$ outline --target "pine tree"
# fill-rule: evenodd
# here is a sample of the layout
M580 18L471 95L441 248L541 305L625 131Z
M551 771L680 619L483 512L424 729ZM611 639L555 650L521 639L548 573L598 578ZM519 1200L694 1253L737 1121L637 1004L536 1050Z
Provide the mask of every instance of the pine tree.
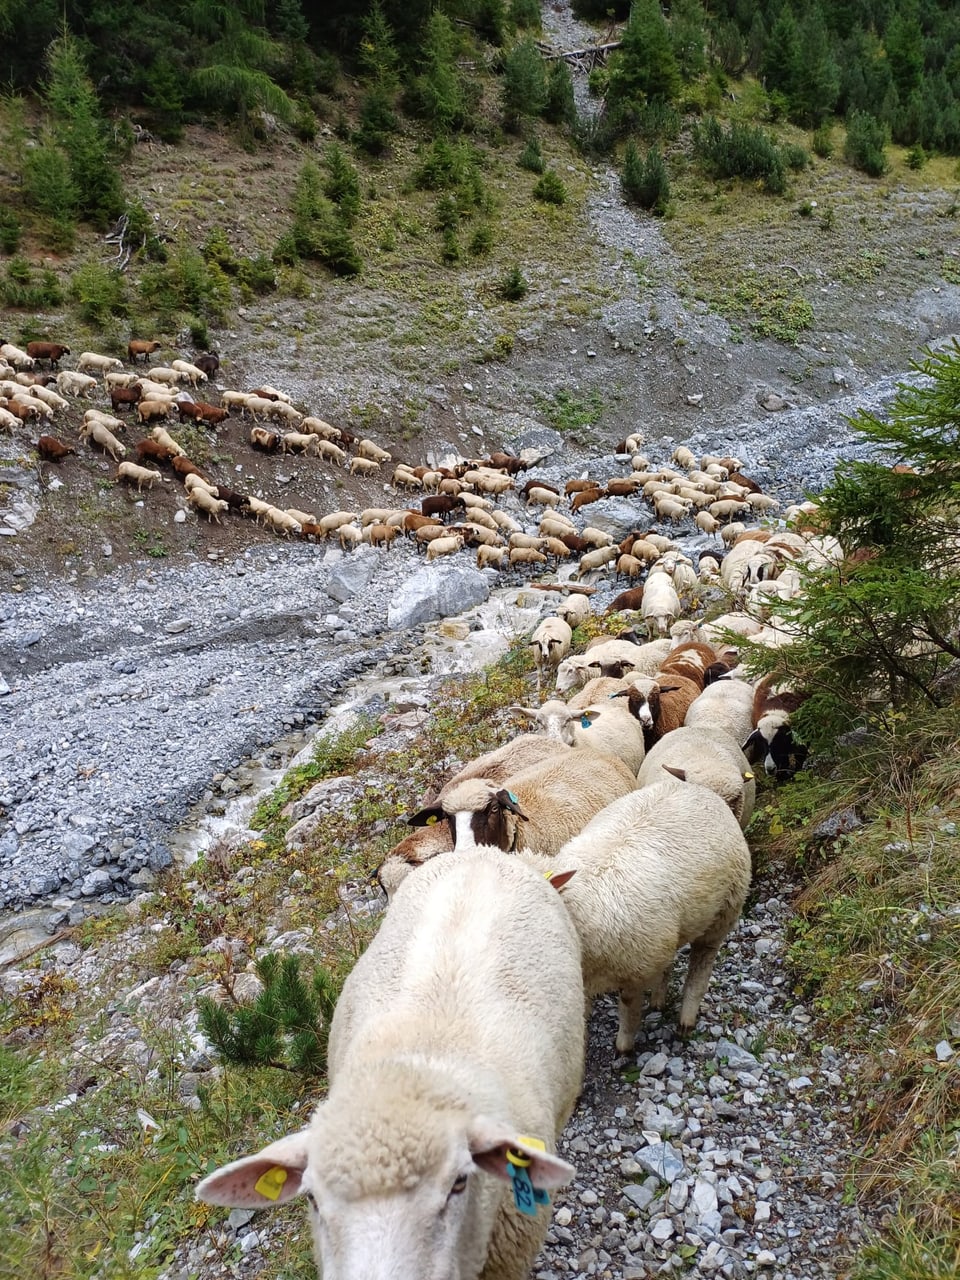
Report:
M527 37L516 44L505 59L501 99L505 126L514 130L519 129L524 119L541 115L546 105L548 97L546 71L543 58L532 39Z
M466 104L456 60L456 42L453 27L446 15L438 9L431 13L424 32L422 51L423 72L414 83L412 98L413 104L438 130L447 131L462 127L466 120Z
M793 97L801 72L799 57L799 34L797 22L792 9L786 5L781 11L773 26L761 60L761 75L768 91L778 90L789 99Z
M803 74L794 76L790 99L792 116L800 123L813 128L832 113L840 91L840 72L833 53L832 42L828 33L821 5L815 4L807 11L801 23L798 39L798 65L803 67Z
M913 92L919 89L923 78L924 65L923 35L915 2L896 8L892 15L883 40L886 56L901 100L906 101Z
M641 160L639 150L631 139L625 150L623 170L621 176L621 188L626 199L641 206L658 216L664 216L670 199L669 177L663 156L658 148L652 147L648 150L645 160Z
M671 102L679 95L681 80L668 29L657 0L636 0L631 10L629 21L623 31L621 48L616 52L610 71L606 95L607 109L614 113L632 111L647 102L660 101Z
M356 169L350 163L343 149L337 143L331 143L326 150L325 161L328 175L323 194L338 207L345 226L351 226L359 213L360 205L360 180Z
M543 113L544 118L554 124L572 127L577 119L572 75L568 64L562 59L558 58L551 61L547 73L547 98Z

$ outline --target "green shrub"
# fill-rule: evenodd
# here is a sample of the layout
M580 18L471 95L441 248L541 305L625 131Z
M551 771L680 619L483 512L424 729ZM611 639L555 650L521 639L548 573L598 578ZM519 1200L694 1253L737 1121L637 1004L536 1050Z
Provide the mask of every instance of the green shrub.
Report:
M507 301L521 301L529 291L529 284L518 265L514 265L508 272L501 282L498 288L499 297Z
M914 171L919 171L925 166L929 158L926 152L922 146L918 144L910 149L906 158L908 167Z
M272 260L264 254L259 254L253 257L244 257L238 262L236 277L243 293L260 296L270 293L276 288L276 273Z
M541 14L539 0L510 0L508 15L509 22L516 28L525 28L537 31L541 28Z
M20 256L14 256L9 262L0 283L0 301L4 307L38 311L61 305L63 296L58 280L52 271L45 269L37 275L27 260Z
M232 300L229 277L217 261L207 261L201 253L181 241L165 263L152 264L145 268L138 287L142 301L156 313L164 328L174 328L181 315L188 314L219 324L225 324Z
M495 242L494 230L489 223L482 223L476 227L469 243L469 253L476 257L484 256L491 251Z
M854 167L872 177L881 177L886 171L888 166L885 151L888 135L885 125L875 117L863 112L853 112L848 118L844 154L846 161Z
M539 140L533 136L527 143L520 155L517 162L519 167L538 174L542 174L546 168Z
M831 125L827 122L823 122L817 127L812 136L811 146L816 155L825 159L830 157L833 153L834 148L833 141L833 131Z
M191 317L188 322L188 328L191 343L196 347L202 350L208 350L210 343L207 321L195 317Z
M0 208L0 252L7 254L15 254L19 247L22 235L22 225L12 210L5 208Z
M657 148L650 148L645 159L641 160L638 148L632 140L626 146L623 170L621 176L621 187L625 198L662 217L666 211L670 198L670 188L669 177L663 155Z
M125 279L119 271L91 261L84 264L76 270L70 280L69 296L77 304L80 316L88 324L103 328L111 318L127 315Z
M338 209L345 225L349 227L353 224L360 210L360 184L358 172L349 161L342 148L337 143L332 143L327 148L324 159L327 170L327 177L324 187L324 194Z
M543 57L532 38L527 37L517 43L504 60L501 97L504 125L517 131L524 120L541 114L547 104L547 76Z
M452 265L460 261L463 256L455 228L451 226L444 228L442 237L441 258L445 264Z
M560 206L566 202L567 196L566 188L560 176L553 170L548 169L541 176L533 189L533 194L536 199Z
M576 122L576 112L572 74L567 63L561 59L554 59L550 64L547 74L547 98L542 113L545 119L556 125L571 126Z
M773 140L759 128L734 121L726 131L716 118L710 117L694 129L694 152L711 175L718 178L737 178L761 182L766 190L772 194L783 194L786 189L786 169L806 163L806 152L801 148L786 149L777 147Z

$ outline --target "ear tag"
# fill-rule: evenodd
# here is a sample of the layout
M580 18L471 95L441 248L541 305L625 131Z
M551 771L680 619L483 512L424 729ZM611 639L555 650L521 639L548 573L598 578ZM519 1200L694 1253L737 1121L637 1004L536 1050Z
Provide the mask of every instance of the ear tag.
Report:
M591 718L585 714L580 718L580 727L585 730L590 728L592 723Z
M511 791L507 791L508 798L514 805L518 805L519 803L518 797Z
M743 775L744 780L752 780L755 776L753 772L749 771L745 771Z
M507 1171L512 1181L515 1209L526 1216L536 1216L537 1205L550 1205L548 1192L533 1187L527 1168L532 1164L532 1159L519 1151L508 1148L506 1153L507 1159ZM545 1145L538 1140L524 1137L523 1141L545 1149Z
M288 1171L280 1167L273 1167L262 1174L255 1184L255 1189L259 1194L272 1201L276 1201L288 1177Z
M437 824L439 820L437 814L431 814L426 820L425 825L433 825Z

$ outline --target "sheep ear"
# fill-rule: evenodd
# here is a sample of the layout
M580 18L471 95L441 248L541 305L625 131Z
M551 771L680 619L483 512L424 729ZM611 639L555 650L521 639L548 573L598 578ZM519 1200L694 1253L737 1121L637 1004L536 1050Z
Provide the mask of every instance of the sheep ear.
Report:
M680 767L676 767L667 765L662 765L663 769L668 773L680 780L685 782L687 779L687 775L686 770Z
M508 711L515 714L521 715L529 719L537 720L537 709L523 706L515 703L508 707Z
M758 729L754 729L741 746L741 750L750 760L750 752L758 750L765 750L767 745L765 740Z
M406 819L408 825L419 827L433 825L443 820L446 816L440 805L424 807Z
M570 880L576 873L576 868L570 870L561 872L551 872L547 874L547 878L552 886L559 892L563 889Z
M660 693L662 694L680 690L681 686L660 685Z
M501 808L511 812L523 821L528 821L527 815L523 813L519 807L519 802L517 797L513 793L506 789L500 789L495 793L495 797Z
M481 1116L472 1120L467 1133L467 1142L475 1164L481 1169L506 1181L512 1181L509 1169L508 1153L521 1159L533 1185L536 1189L552 1189L566 1184L576 1175L575 1167L545 1149L537 1138L517 1133L507 1126Z
M258 1153L230 1163L211 1173L200 1182L195 1190L196 1198L207 1203L235 1208L260 1208L288 1202L302 1191L302 1175L307 1163L307 1129L270 1144Z

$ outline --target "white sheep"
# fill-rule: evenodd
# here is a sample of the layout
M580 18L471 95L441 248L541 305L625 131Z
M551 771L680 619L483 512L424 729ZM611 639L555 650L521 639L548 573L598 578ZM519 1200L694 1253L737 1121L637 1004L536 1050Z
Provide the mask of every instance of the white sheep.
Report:
M78 434L81 441L93 441L106 451L114 461L119 463L125 456L126 452L125 446L120 442L116 438L104 424L96 420L92 420L82 425Z
M431 540L427 548L426 556L427 562L431 562L439 557L459 552L464 547L464 538L460 535L448 535Z
M363 540L361 528L351 523L338 526L337 532L338 540L343 551L355 549Z
M206 489L198 487L190 491L187 498L188 504L205 513L210 521L221 523L220 514L228 509L228 503L213 497Z
M456 852L486 843L506 850L533 849L543 853L554 853L601 809L636 786L635 774L620 760L586 748L566 749L509 776L502 784L478 777L447 785L433 805L423 807L411 820L415 826L447 821Z
M553 616L545 619L535 628L527 647L531 651L537 670L538 687L544 671L549 668L556 668L569 651L572 640L572 631L570 625L559 617Z
M380 929L344 983L331 1025L328 1056L329 1095L314 1113L309 1126L207 1176L195 1191L199 1200L242 1208L268 1207L307 1194L318 1269L329 1279L363 1277L523 1280L528 1275L549 1224L549 1210L531 1203L532 1217L517 1211L510 1169L520 1163L540 1193L570 1180L574 1169L551 1153L583 1081L583 989L576 932L560 898L543 876L494 850L478 850L460 857L434 859L400 884ZM534 955L537 977L531 983L528 966ZM505 945L505 939L522 939L523 946Z
M281 437L281 453L298 452L306 455L319 456L320 448L322 442L320 438L310 433L294 432L286 432Z
M98 386L97 378L78 372L69 370L62 370L56 376L56 384L59 392L64 396L89 397Z
M168 387L174 387L180 383L181 377L178 371L174 367L158 366L148 370L147 378L155 382Z
M356 451L358 456L380 463L391 462L391 456L389 452L377 445L371 440L365 438L358 441L356 447Z
M582 579L586 574L595 570L599 570L617 560L619 554L617 546L608 546L598 547L584 554L581 558L574 576L578 579Z
M302 421L304 415L290 404L280 400L272 402L272 406L268 414L269 418L274 421L281 420L291 426L298 426Z
M12 366L17 369L34 369L36 361L24 351L10 343L1 343L0 348L0 355Z
M77 361L76 368L78 372L83 372L89 369L94 370L101 374L105 374L110 371L123 370L123 361L117 358L107 356L92 352L82 352Z
M176 359L171 362L171 368L177 372L181 382L188 382L195 387L200 383L208 380L205 372L195 365L187 361Z
M342 435L340 429L316 417L308 416L302 419L299 425L301 431L319 436L319 437L336 441L341 439Z
M347 456L346 452L333 442L328 440L317 437L312 437L316 442L319 455L340 465L346 464Z
M159 471L141 466L129 461L123 461L118 464L117 477L118 481L122 480L136 483L138 492L142 492L143 485L145 484L152 489L154 483L158 481L162 482L162 477Z
M710 790L690 782L679 787L668 782L637 790L612 803L552 857L522 858L553 877L580 936L587 996L619 990L618 1053L631 1052L645 1011L647 992L651 1008L661 1010L677 950L689 943L691 948L679 1019L679 1033L691 1033L720 947L741 913L750 883L751 859L743 834L726 804Z
M689 707L684 722L687 727L703 728L707 726L720 729L728 734L738 743L745 742L753 729L754 687L744 680L724 677L708 685Z
M163 427L154 427L150 433L151 438L159 444L170 451L176 456L186 457L186 452Z
M172 386L143 377L138 380L141 399L164 400L174 402L178 393Z
M69 407L69 402L45 386L35 385L29 389L31 395L41 400L47 405L56 411L61 411Z
M221 393L221 402L223 407L233 411L239 409L241 416L245 418L248 405L251 396L247 393L232 391L225 391Z
M592 678L603 675L622 676L628 673L654 674L670 651L670 642L665 640L654 641L643 645L636 645L628 641L609 639L589 647L585 654L568 657L561 662L557 670L556 689L558 693L565 693Z
M110 371L104 374L104 382L107 388L129 388L139 381L139 377L136 373L130 372L124 372Z
M549 700L537 708L514 705L511 709L531 719L545 735L574 748L584 747L619 758L635 776L644 761L644 736L642 727L629 711L617 703L601 702L574 707L559 700Z
M569 595L556 606L555 615L565 620L570 626L574 628L587 619L591 613L590 605L588 597L578 593Z
M656 632L665 637L671 624L677 620L681 611L680 601L672 580L667 574L660 573L649 576L645 585L641 608L641 614L651 637Z
M188 473L183 479L184 488L188 494L198 487L204 489L214 497L219 497L218 487L204 479L202 476L196 473Z
M360 474L365 476L369 476L379 471L381 463L358 456L354 456L350 461L349 468L349 473L352 475Z
M754 809L756 789L755 776L747 758L737 741L726 732L706 725L696 727L682 726L667 734L651 747L638 771L638 785L642 787L674 780L678 787L690 782L707 787L725 802L743 830L748 825Z

